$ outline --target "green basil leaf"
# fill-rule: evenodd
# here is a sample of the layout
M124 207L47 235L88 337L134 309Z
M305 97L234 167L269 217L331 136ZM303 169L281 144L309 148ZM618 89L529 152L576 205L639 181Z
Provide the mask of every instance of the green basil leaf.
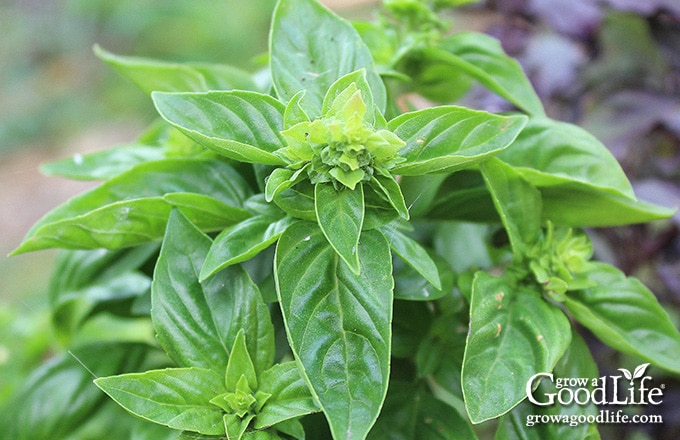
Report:
M569 183L576 185L581 189L623 196L635 199L631 185L617 161L601 142L580 127L568 123L555 121L547 118L532 118L509 149L500 154L499 158L510 165L532 184L540 188Z
M594 262L587 278L597 283L596 287L568 293L565 305L578 321L590 330L605 343L622 352L643 359L671 372L680 373L680 334L654 296L641 282L634 278L628 278L621 271L607 264Z
M285 230L294 220L289 217L278 219L267 216L255 216L225 230L216 237L207 255L200 274L200 280L203 281L225 267L248 260L275 242Z
M437 255L427 255L432 259L438 272L438 278L441 284L440 288L436 287L409 265L405 263L400 259L393 259L395 285L394 294L395 298L413 301L431 301L446 296L454 289L455 283L455 274L448 263L442 258Z
M324 235L333 248L354 273L359 274L360 270L358 247L364 216L364 201L363 186L359 185L355 190L344 188L337 190L331 185L321 183L315 185L315 207L318 223Z
M244 330L240 329L237 334L230 351L228 364L226 368L225 383L227 390L232 391L237 389L238 383L242 376L245 376L249 387L253 390L257 390L258 386L257 374L255 367L248 351Z
M134 271L144 265L158 250L158 244L152 243L145 245L120 250L72 251L60 251L55 261L55 269L49 283L49 294L50 305L53 306L61 301L61 295L68 295L72 292L82 290L94 285L100 285L129 272Z
M524 255L530 245L534 243L541 233L542 213L542 205L541 196L538 190L523 178L511 167L496 158L492 158L479 166L500 217L509 237L513 251L517 257Z
M56 335L62 342L67 343L90 313L97 307L104 303L122 300L140 296L148 292L151 284L149 277L136 271L131 271L114 278L110 278L98 283L93 284L79 290L64 292L60 292L57 300L52 304L52 321Z
M143 360L148 347L140 345L122 344L98 344L78 349L74 349L67 354L56 356L33 371L21 388L16 391L0 413L0 425L3 429L2 435L7 438L22 440L57 438L63 438L94 415L104 396L92 384L93 375L106 375L138 369Z
M53 247L76 248L85 249L102 247L112 249L140 244L161 238L174 200L188 216L196 220L199 227L206 230L219 229L249 217L250 213L240 208L250 192L247 184L235 170L225 163L215 160L205 160L182 158L143 163L124 173L103 183L99 187L73 198L48 213L31 228L21 246L15 250L14 254ZM171 195L174 193L192 193L184 195Z
M260 390L272 394L256 417L254 428L259 429L278 424L278 423L315 412L319 410L296 363L291 361L282 364L278 364L263 372L260 378Z
M581 440L585 439L590 429L588 423L583 423L573 427L568 423L539 423L533 424L530 420L538 416L546 416L556 418L563 421L580 417L597 416L598 408L592 402L586 405L575 404L567 405L562 405L557 402L553 405L545 406L536 406L526 399L501 419L495 438L499 440L539 440L548 439ZM585 342L578 334L574 333L569 347L552 372L555 379L562 378L590 378L595 379L599 377L598 369L588 347ZM533 393L538 402L546 402L545 393L559 393L553 382L544 379Z
M415 270L438 290L441 290L442 286L439 272L437 266L428 253L419 243L394 228L387 230L383 228L383 233L388 240L391 248L401 259Z
M582 227L593 227L612 226L641 223L669 218L675 213L675 209L666 208L646 202L587 188L577 182L539 188L542 196L544 217L559 225Z
M265 200L270 203L277 195L293 186L303 180L306 176L301 170L295 171L284 168L277 168L266 178L265 191Z
M301 90L290 99L286 107L284 114L284 129L287 129L300 122L310 121L309 117L301 106L300 102L305 93L305 90Z
M173 360L183 367L195 366L223 373L228 363L229 352L240 329L246 329L246 338L249 351L257 370L262 371L273 363L274 349L273 329L268 309L262 300L258 289L244 270L239 266L231 266L201 284L198 280L200 271L211 244L210 239L197 229L179 211L172 211L166 234L156 266L152 288L152 320L160 343Z
M393 280L389 245L378 231L364 231L359 244L361 275L357 276L337 255L313 223L299 222L287 229L278 242L275 261L275 273L280 304L290 345L308 383L325 414L335 438L363 438L375 421L385 396L389 376Z
M146 420L167 426L174 429L193 431L207 435L224 435L223 410L209 402L213 393L220 394L226 392L223 377L214 371L198 368L172 368L174 369L153 370L142 373L132 373L95 379L95 384L121 406L131 413Z
M370 51L351 24L327 9L315 0L281 0L278 4L274 14L270 39L270 65L273 83L277 94L282 101L288 101L301 90L307 91L300 103L310 118L318 118L322 113L322 105L326 93L333 83L345 75L365 67L368 84L371 88L374 102L381 113L385 111L386 93L382 80L373 68L374 63ZM351 47L351 51L345 49Z
M69 158L41 165L40 169L43 174L50 176L58 176L76 180L105 180L118 175L141 163L165 159L165 153L162 148L144 145L123 145L106 150L85 155L76 154Z
M340 78L331 85L324 97L321 111L322 115L331 116L335 109L332 108L334 100L348 87L353 83L361 93L361 97L365 103L367 111L365 117L366 122L373 124L376 118L376 113L371 89L367 79L367 74L365 69L361 69L348 74Z
M317 221L317 217L315 205L314 186L309 182L304 180L293 187L289 188L274 196L274 203L287 214L292 217L313 221Z
M171 63L143 58L117 55L95 46L94 51L97 56L106 62L123 76L130 80L146 93L150 93L154 91L179 92L198 92L210 90L222 90L236 89L256 90L255 84L248 73L229 66L201 63L195 64L181 63Z
M470 311L470 326L463 363L462 381L466 407L472 423L478 423L503 415L514 407L526 397L526 383L534 373L552 370L568 346L571 336L570 322L560 309L546 302L538 292L514 288L501 278L496 278L484 272L477 272L474 278Z
M442 41L442 48L453 56L447 57L439 55L454 67L474 78L491 91L496 93L532 116L540 116L545 115L543 105L523 71L521 65L514 59L505 54L499 41L492 37L481 33L471 32L460 32Z
M400 382L391 382L383 410L374 427L369 434L368 440L376 440L391 438L405 440L476 440L477 438L469 422L454 409L437 399L432 395L419 389L412 384Z
M380 195L382 195L404 220L408 220L410 216L400 187L392 175L389 174L385 175L372 175L370 183L373 188L377 187L379 191L375 191Z
M405 141L406 145L399 153L407 160L397 165L391 170L394 174L413 175L438 172L449 172L462 169L497 154L511 144L526 122L526 116L504 116L453 106L441 106L404 114L393 119L388 124L388 128Z
M280 132L283 128L284 105L270 96L254 92L242 91L223 92L193 93L168 93L154 92L152 96L155 106L162 117L194 141L220 154L237 161L270 165L285 165L284 161L272 153L286 144Z
M247 414L244 418L242 418L235 414L225 414L223 420L224 422L224 426L228 440L241 440L246 432L248 426L252 420L256 416L251 414Z

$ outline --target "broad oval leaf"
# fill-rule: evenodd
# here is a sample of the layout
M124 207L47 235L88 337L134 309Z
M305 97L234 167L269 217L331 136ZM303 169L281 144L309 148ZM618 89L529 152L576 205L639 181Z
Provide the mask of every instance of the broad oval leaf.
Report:
M315 0L281 0L278 4L274 14L270 39L270 65L274 87L281 101L287 102L302 90L306 92L300 103L309 117L313 119L321 116L324 97L333 83L345 75L365 68L368 83L371 87L374 103L381 112L385 111L386 93L381 78L374 69L374 64L370 51L352 25L329 10Z
M364 197L362 184L353 190L347 188L335 189L332 185L320 183L315 185L315 207L318 223L324 235L333 248L343 260L357 275L360 271L358 245L364 218Z
M162 117L194 141L220 154L237 161L270 165L285 165L284 161L272 153L286 144L280 133L283 129L284 105L270 96L254 92L242 91L228 91L226 92L190 93L167 93L153 92L152 97L157 110Z
M406 159L391 170L394 174L413 175L440 172L449 172L468 167L499 153L511 144L524 126L527 118L522 115L504 116L453 106L441 106L404 114L389 121L388 128L407 143L399 154Z
M207 255L200 274L200 280L203 281L225 267L248 260L275 242L285 230L294 220L289 217L279 219L261 215L252 217L225 230L216 237Z
M580 189L608 193L635 199L632 188L620 165L606 147L593 136L579 127L572 124L552 120L548 118L532 118L510 147L498 157L511 166L532 184L540 188L569 183L577 185Z
M470 310L470 327L463 362L462 375L463 393L467 410L472 423L480 423L507 413L526 397L526 383L534 373L551 371L566 349L571 339L571 327L569 321L562 311L544 300L540 293L524 289L513 289L504 279L494 277L484 272L477 272L473 282Z
M605 343L622 352L642 359L674 373L680 373L680 334L654 296L641 282L634 278L628 278L619 270L604 263L591 263L593 268L588 274L588 279L596 282L598 286L568 293L565 304L574 317Z
M322 407L335 438L363 438L376 420L386 393L389 376L393 279L389 246L379 231L364 231L359 244L361 275L356 275L337 255L316 226L309 222L299 222L287 229L280 239L276 250L275 271L278 294L289 342L315 397Z
M99 187L73 198L48 213L31 228L21 246L13 254L55 247L83 249L102 248L114 249L138 244L159 239L163 236L167 219L174 202L204 230L220 229L251 216L241 206L250 193L247 183L232 167L222 161L184 158L143 163L124 173L103 183Z
M491 91L499 95L532 116L541 116L545 114L542 103L522 69L521 65L514 59L506 55L499 41L489 35L473 32L460 32L444 40L441 45L447 55L439 54L449 65L474 78Z
M152 370L141 373L130 373L116 376L100 377L93 382L121 406L131 413L146 420L176 429L192 431L207 435L223 435L225 431L223 423L223 410L209 402L212 395L226 392L223 375L210 370L198 368L175 368L162 370Z
M229 352L240 329L245 329L248 349L257 371L262 371L272 365L274 353L274 338L270 315L258 289L244 270L238 265L227 268L203 283L199 283L199 274L212 241L194 226L176 209L171 215L166 234L156 266L152 286L152 320L159 342L173 360L183 367L198 367L212 370L223 374L228 364Z

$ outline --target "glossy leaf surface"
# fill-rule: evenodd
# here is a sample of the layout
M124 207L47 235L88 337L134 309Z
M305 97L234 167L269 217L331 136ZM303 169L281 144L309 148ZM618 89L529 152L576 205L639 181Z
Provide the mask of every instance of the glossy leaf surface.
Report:
M279 298L289 341L305 377L322 408L336 438L362 438L374 423L382 404L387 388L390 355L392 296L391 260L388 243L378 231L365 231L361 237L359 248L361 275L357 276L339 257L313 223L299 222L287 229L280 239L277 247L275 273Z
M371 88L374 102L380 111L385 111L385 90L381 79L373 69L373 61L370 51L351 24L333 13L316 1L300 0L282 0L278 4L274 14L270 39L270 48L271 56L270 65L274 87L280 99L286 102L300 91L305 89L305 94L301 101L301 106L312 119L321 116L323 100L327 91L334 82L346 74L365 68L368 82Z
M71 199L48 213L31 228L21 246L13 252L18 253L54 247L87 249L92 248L119 248L156 240L163 236L168 216L173 205L172 193L187 193L180 196L178 204L188 216L199 221L198 226L209 231L227 226L251 215L240 207L250 191L242 177L226 163L212 160L184 159L167 159L162 161L143 163L87 192Z
M526 383L532 375L538 372L551 371L568 346L571 336L570 322L561 310L543 300L540 293L524 289L515 290L501 278L496 278L484 272L478 272L473 281L469 331L463 363L462 376L463 392L468 413L473 423L479 423L505 414L526 397Z
M501 116L454 106L442 106L404 114L389 121L388 128L408 144L399 153L406 161L396 165L392 171L394 174L414 175L439 172L450 172L464 168L491 157L508 147L519 133L526 121L526 116Z
M197 368L175 368L162 370L153 370L142 373L131 373L117 376L101 377L95 380L95 384L121 406L133 414L146 420L176 429L192 431L208 435L217 435L224 434L223 413L222 409L210 403L204 390L214 390L218 393L225 392L223 376L209 370Z
M343 260L357 275L360 270L360 259L358 245L364 218L364 197L362 185L352 191L345 188L338 190L327 184L316 184L315 189L315 208L319 225L324 235L333 248Z
M152 97L158 111L163 118L196 142L220 154L237 161L270 165L282 165L286 163L272 153L286 144L279 132L283 129L284 105L270 96L254 92L238 91L223 92L193 93L153 93Z
M590 330L605 343L620 351L640 358L675 373L680 372L680 334L654 296L641 282L634 278L628 278L621 271L604 263L592 263L593 269L588 275L589 279L596 282L598 286L568 293L565 305L578 321Z
M179 211L173 211L156 267L152 287L152 318L159 342L170 356L179 366L204 368L223 374L228 364L229 352L239 331L244 328L249 352L258 371L268 368L273 361L274 351L273 329L268 309L262 300L258 289L244 270L239 266L233 266L222 271L202 284L198 281L200 271L211 243L210 239L197 229Z
M450 64L466 74L478 80L482 85L506 99L517 107L534 116L540 116L545 114L542 103L522 69L521 65L514 59L506 55L498 40L488 35L472 32L460 32L444 40L442 46L452 57L445 57Z
M207 255L201 271L200 279L204 280L224 268L250 259L275 242L285 230L294 221L289 217L279 219L261 215L249 218L225 230L216 237Z

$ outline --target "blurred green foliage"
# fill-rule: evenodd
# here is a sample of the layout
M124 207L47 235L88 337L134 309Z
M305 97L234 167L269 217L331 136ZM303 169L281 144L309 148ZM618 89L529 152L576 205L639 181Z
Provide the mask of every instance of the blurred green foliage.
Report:
M78 130L123 117L133 120L140 115L147 121L153 116L147 98L118 77L93 55L91 48L96 43L117 53L146 56L172 61L212 61L254 69L253 57L266 50L267 31L274 0L247 2L235 0L203 0L199 1L167 0L161 2L150 0L79 0L57 1L33 0L1 0L0 5L0 66L0 146L0 154L27 144L56 145Z

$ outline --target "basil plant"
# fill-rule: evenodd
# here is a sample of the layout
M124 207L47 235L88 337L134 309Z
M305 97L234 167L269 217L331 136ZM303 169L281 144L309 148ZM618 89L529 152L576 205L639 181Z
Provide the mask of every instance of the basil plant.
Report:
M649 289L610 265L592 260L594 247L581 228L639 223L670 217L673 211L638 200L617 161L599 141L577 126L550 119L517 62L505 55L496 39L474 32L448 33L437 11L464 1L390 0L375 22L348 22L313 0L280 0L272 16L268 68L254 76L231 66L200 63L176 64L116 55L96 46L97 55L151 96L160 118L132 144L45 165L45 174L103 182L51 211L35 224L14 254L61 247L49 292L53 327L66 352L37 369L4 411L8 438L263 439L472 439L495 432L496 438L599 438L596 424L525 426L526 414L593 415L594 405L536 407L527 401L527 383L536 373L552 373L557 377L599 377L596 365L576 326L585 328L616 350L676 374L680 372L680 335ZM507 100L516 111L496 114L455 105L475 83Z

